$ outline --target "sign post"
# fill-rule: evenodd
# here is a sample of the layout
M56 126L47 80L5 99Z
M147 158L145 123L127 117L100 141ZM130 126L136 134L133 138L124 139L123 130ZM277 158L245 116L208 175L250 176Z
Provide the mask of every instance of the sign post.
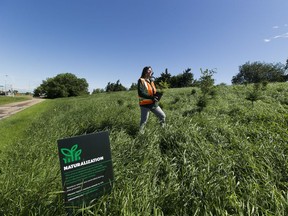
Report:
M58 147L63 189L64 191L64 196L65 204L71 206L81 206L84 204L88 205L91 201L96 199L106 193L110 192L112 188L113 178L113 173L111 153L109 135L107 131L103 132L84 135L58 140Z

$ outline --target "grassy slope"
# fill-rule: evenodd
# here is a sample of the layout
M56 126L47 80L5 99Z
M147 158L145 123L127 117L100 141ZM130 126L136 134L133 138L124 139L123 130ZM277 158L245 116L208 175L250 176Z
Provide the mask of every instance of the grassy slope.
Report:
M196 111L196 102L200 92L192 94L191 88L166 90L161 103L167 115L167 126L164 130L158 126L155 117L151 115L144 135L138 134L139 113L136 92L101 94L87 97L52 100L45 113L27 126L24 134L19 137L1 153L0 194L2 198L0 202L0 213L10 215L65 215L61 195L61 181L56 144L58 139L108 129L110 134L115 180L114 188L111 194L103 197L90 209L82 209L82 215L90 215L91 211L104 215L221 215L286 215L288 207L288 177L287 146L288 102L287 83L269 85L259 101L253 104L244 98L253 87L236 86L218 87L216 96L210 100L207 108L201 114Z
M47 111L47 103L43 103L35 105L15 114L8 118L2 119L0 122L0 132L1 136L0 145L0 151L4 149L7 146L14 145L12 144L20 140L21 139L25 138L27 136L26 132L26 128L30 127L31 123L35 122L39 116Z

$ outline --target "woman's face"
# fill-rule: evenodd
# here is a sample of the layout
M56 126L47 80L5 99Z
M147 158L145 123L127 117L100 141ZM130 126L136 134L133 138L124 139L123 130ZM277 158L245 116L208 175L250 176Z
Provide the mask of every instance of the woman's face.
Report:
M149 78L151 77L153 72L152 69L153 68L148 68L147 72L146 77Z

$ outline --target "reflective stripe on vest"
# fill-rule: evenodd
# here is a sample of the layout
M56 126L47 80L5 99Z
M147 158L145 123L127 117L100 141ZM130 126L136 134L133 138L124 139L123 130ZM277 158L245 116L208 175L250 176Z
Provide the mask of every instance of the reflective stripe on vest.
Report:
M154 82L148 83L145 79L141 78L140 79L142 83L143 85L144 83L146 93L151 96L153 96L156 92L156 88L154 84ZM144 98L139 96L139 104L142 105L152 104L155 102L151 99ZM154 89L154 93L153 91Z

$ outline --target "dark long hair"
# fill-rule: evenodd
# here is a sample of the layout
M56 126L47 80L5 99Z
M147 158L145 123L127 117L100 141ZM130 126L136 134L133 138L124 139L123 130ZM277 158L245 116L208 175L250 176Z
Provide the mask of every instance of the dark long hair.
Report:
M150 67L152 66L145 66L142 71L141 78L144 78L147 73L149 68L153 69Z

